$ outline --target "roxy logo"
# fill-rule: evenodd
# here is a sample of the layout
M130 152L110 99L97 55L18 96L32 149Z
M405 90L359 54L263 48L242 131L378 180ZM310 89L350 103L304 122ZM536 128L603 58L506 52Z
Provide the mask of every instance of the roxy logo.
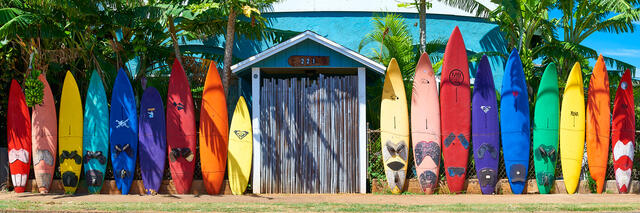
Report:
M455 69L451 71L449 75L449 82L454 85L456 86L460 86L463 82L464 80L464 76L462 72L458 69Z
M491 106L481 106L482 111L485 113L489 112L491 108Z
M247 137L248 131L235 130L234 132L239 139L243 139L246 135Z

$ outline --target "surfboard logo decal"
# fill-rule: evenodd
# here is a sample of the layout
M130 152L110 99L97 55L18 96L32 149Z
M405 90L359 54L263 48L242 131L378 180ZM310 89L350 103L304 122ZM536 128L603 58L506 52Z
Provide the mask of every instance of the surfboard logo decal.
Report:
M248 131L234 130L235 135L240 139L242 139L248 135Z
M456 86L460 86L463 82L465 80L464 78L464 74L459 69L455 69L451 71L449 75L449 82L454 85Z
M130 128L128 124L129 119L123 120L117 120L116 118L116 127L114 128L122 128L120 127Z
M624 90L628 89L627 88L627 82L623 81L622 83L621 81L620 87Z
M147 108L147 113L148 117L152 119L154 118L154 114L155 108Z
M480 107L485 114L489 112L491 110L491 106L480 106Z

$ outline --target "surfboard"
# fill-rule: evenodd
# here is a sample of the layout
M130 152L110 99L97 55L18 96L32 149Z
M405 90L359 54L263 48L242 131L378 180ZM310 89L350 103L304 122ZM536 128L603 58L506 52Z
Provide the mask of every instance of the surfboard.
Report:
M37 77L43 84L43 96L42 103L34 105L32 109L32 149L34 174L39 193L48 193L51 185L52 179L54 175L57 149L57 139L58 135L57 124L57 113L53 95L49 85L44 75L42 74Z
M227 161L229 136L228 115L225 95L224 90L215 62L211 62L207 74L203 90L201 111L200 112L200 155L203 180L206 189L209 194L219 194L223 183Z
M572 195L576 191L579 181L583 157L585 142L585 114L584 91L581 68L579 63L575 63L570 73L566 84L562 101L560 117L560 151L561 163L565 187L568 193Z
M474 159L477 177L483 194L493 194L498 180L498 168L500 149L500 132L498 116L498 110L495 85L493 79L492 71L487 57L483 56L478 65L475 81L472 99L472 135Z
M7 131L8 155L11 178L15 192L20 193L24 192L27 180L30 170L31 155L32 145L31 120L22 89L17 81L14 78L11 83L9 97L9 102L7 110Z
M166 125L164 109L162 99L159 92L153 87L147 87L144 92L140 103L139 122L139 158L140 169L144 187L147 194L156 195L159 189L163 179L166 157L166 132L165 125Z
M172 180L177 193L182 194L189 193L193 179L195 163L196 133L194 107L191 91L187 77L179 61L175 59L169 81L167 98L166 117L167 143L167 149Z
M427 53L423 53L420 57L416 69L414 78L411 105L411 133L415 166L420 186L424 193L428 194L432 194L439 181L439 171L441 158L440 117L440 109L437 84L431 62Z
M383 158L383 162L388 185L392 193L397 194L401 193L404 189L406 177L408 160L409 146L409 121L405 89L403 79L399 67L395 58L393 57L389 63L385 77L381 100L380 121L381 121L380 128L381 146Z
M84 164L83 169L89 193L100 193L103 183L108 161L109 141L109 110L104 87L101 79L98 73L94 70L91 75L85 101L83 144Z
M537 97L534 108L533 135L534 168L536 175L536 180L538 189L541 194L549 194L553 186L555 179L555 172L558 153L559 133L559 114L560 112L559 103L560 105L557 71L554 63L550 63L546 68L541 78L537 93Z
M138 124L136 100L133 91L132 87L126 72L121 67L116 77L111 95L111 109L109 118L110 136L110 153L114 177L117 187L122 194L128 194L132 183L136 165L136 157L138 150Z
M608 76L605 63L601 54L595 65L590 79L587 99L586 116L586 135L587 157L590 174L592 178L596 181L598 193L602 193L606 177L606 169L608 162L609 153L610 121L610 100Z
M228 177L231 190L234 195L240 195L244 193L248 184L251 170L253 140L251 118L245 99L241 96L238 101L235 108L231 123L229 135L228 166Z
M59 139L58 150L60 170L65 193L72 194L76 191L80 177L83 158L82 159L83 137L83 112L82 103L78 87L76 81L71 72L67 71L64 82L61 96L60 105L58 132Z
M635 142L635 111L633 91L633 87L631 79L630 71L626 70L623 75L616 92L613 109L613 116L611 136L613 153L613 163L617 187L620 193L627 193L629 190L633 164L633 160L636 143Z
M458 27L456 26L451 35L445 50L442 67L440 95L441 131L444 165L448 188L451 193L457 193L462 192L466 178L469 147L470 149L471 110L470 101L471 97L470 88L470 78L466 50L462 36Z
M521 60L518 52L515 48L510 55L506 65L502 83L500 107L500 122L502 143L505 167L511 190L515 194L522 194L526 183L529 160L529 155L531 143L530 138L530 117L527 87Z

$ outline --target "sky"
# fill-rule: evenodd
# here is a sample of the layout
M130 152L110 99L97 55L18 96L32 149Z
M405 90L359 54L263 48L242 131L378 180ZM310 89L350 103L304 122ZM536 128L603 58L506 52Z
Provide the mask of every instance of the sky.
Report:
M619 60L623 61L637 67L637 70L640 71L640 21L635 21L635 32L631 33L621 33L619 34L603 32L596 32L583 41L582 45L589 47L597 51L599 54ZM550 11L550 18L557 18L561 17L561 13L557 10ZM640 72L636 72L636 77L640 77ZM562 36L561 31L559 31L559 36ZM595 61L591 62L595 64Z

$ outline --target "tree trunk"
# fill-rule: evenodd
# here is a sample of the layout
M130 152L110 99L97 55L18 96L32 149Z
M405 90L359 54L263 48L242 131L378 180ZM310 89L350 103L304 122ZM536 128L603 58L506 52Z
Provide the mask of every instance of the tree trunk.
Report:
M425 0L420 0L418 12L419 12L419 16L420 40L420 52L421 54L426 52L426 4Z
M223 70L223 87L225 92L225 96L228 96L229 92L229 86L231 74L230 66L231 68L233 49L234 45L235 29L235 24L237 13L231 7L228 19L225 45L225 50L223 64L224 65Z
M174 50L176 59L184 66L181 56L181 53L179 47L174 24L173 17L171 16L169 16L167 22L169 29L171 38L174 45Z

